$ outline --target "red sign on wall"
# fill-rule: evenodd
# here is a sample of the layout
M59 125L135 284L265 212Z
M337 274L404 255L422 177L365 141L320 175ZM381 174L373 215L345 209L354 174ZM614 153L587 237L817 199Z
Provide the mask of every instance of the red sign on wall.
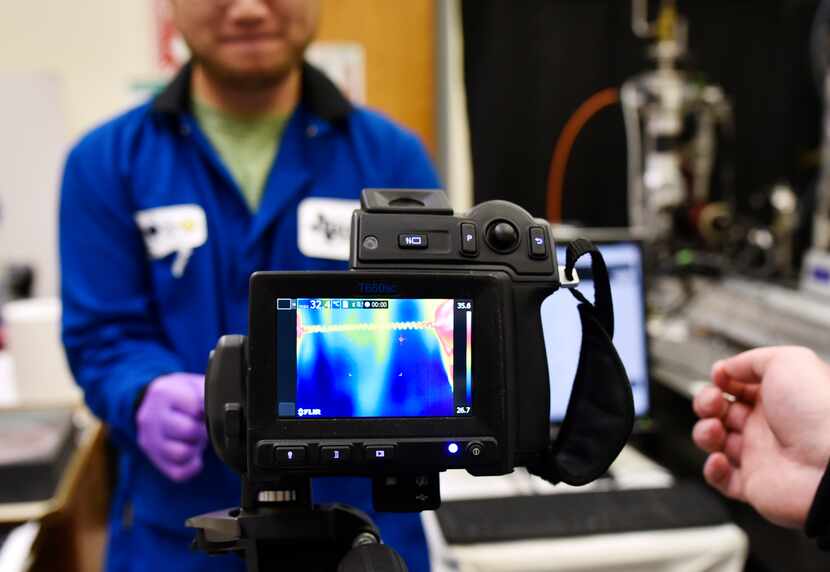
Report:
M152 0L154 13L155 27L155 43L157 51L157 63L161 72L174 73L189 59L189 51L182 37L174 25L170 11L169 0Z

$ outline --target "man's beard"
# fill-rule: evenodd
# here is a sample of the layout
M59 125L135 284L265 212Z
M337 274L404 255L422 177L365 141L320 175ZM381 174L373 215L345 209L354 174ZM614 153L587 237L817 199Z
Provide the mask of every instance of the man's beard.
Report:
M206 75L210 77L213 81L234 89L245 89L256 90L274 87L282 83L290 73L302 64L305 46L293 52L287 59L269 66L253 70L239 70L230 68L215 60L194 54L193 62L202 67Z

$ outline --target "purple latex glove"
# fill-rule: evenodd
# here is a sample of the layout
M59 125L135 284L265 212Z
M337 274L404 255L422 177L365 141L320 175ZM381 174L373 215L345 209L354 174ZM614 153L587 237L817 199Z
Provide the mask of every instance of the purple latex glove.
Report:
M171 480L178 482L188 480L200 472L202 468L202 453L207 443L207 435L204 419L204 376L187 373L174 373L157 378L150 383L136 414L139 446L158 469Z

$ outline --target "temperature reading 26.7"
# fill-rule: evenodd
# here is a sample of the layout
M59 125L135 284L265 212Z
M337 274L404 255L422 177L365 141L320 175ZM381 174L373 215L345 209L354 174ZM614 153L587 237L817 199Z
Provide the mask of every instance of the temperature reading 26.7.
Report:
M470 411L471 411L471 407L467 406L457 406L456 409L456 415L469 415Z
M472 306L471 302L467 301L458 301L456 309L459 310L471 310Z

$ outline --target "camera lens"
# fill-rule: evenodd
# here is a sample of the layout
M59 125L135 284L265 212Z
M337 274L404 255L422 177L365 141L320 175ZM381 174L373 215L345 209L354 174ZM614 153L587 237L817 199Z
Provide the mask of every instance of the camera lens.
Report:
M364 238L363 243L363 247L368 250L375 250L379 247L379 242L377 238L373 235L369 235Z

